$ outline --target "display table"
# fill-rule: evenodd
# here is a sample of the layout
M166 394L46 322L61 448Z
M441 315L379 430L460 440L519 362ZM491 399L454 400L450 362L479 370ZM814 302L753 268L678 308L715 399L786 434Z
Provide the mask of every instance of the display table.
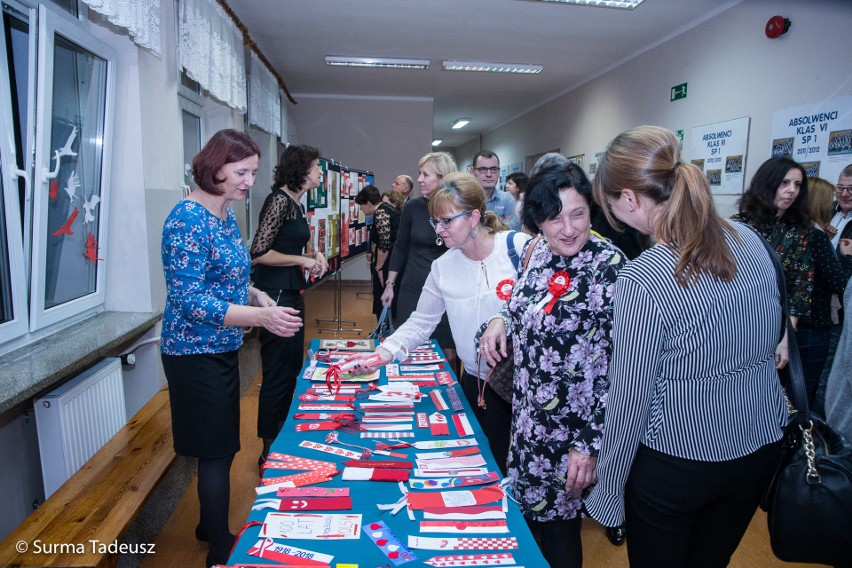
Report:
M538 568L547 566L516 504L507 499L506 523L510 532L501 534L470 533L465 528L463 533L422 533L419 527L424 515L422 510L413 511L416 520L411 521L405 507L395 514L378 508L376 504L394 504L403 496L399 483L378 481L346 481L338 475L327 482L306 486L312 488L348 488L352 503L351 510L324 511L311 510L303 514L360 514L362 525L359 539L341 540L333 538L275 540L275 543L334 556L329 566L348 565L373 568L396 565L386 554L388 545L383 550L373 541L379 537L391 537L388 529L406 546L411 534L430 539L487 538L500 539L517 538L517 549L436 550L410 549L416 556L416 560L398 564L404 566L430 566L424 562L436 556L509 553L515 561L505 565ZM296 432L297 424L312 422L294 419L294 414L308 411L299 409L300 404L309 404L299 399L310 387L324 387L326 383L299 378L288 418L272 447L272 452L314 460L334 462L342 472L344 463L353 457L341 457L299 445L306 441L325 445L329 430ZM405 442L460 439L452 415L462 413L466 415L489 472L499 472L484 435L459 385L455 385L464 409L455 413L451 407L440 413L447 418L449 435L433 436L429 428L418 428L416 414L411 426L414 437L404 438ZM233 566L244 564L274 564L274 560L248 555L248 550L260 541L261 523L273 509L251 510L246 527L241 534L229 562ZM439 411L429 392L438 389L449 407L447 386L421 386L420 390L426 395L414 405L414 412L432 415ZM337 431L341 442L374 448L377 442L389 443L388 439L362 439L357 431ZM408 448L390 450L405 457L390 457L374 454L370 460L405 460L415 463L415 454L424 450ZM265 469L264 479L301 473L294 470ZM456 488L451 491L473 491L496 485L490 484ZM388 384L386 369L382 369L378 385ZM258 495L255 502L276 497L275 493ZM320 340L311 341L311 353L317 352ZM310 356L301 370L303 375L311 362ZM376 522L383 521L386 527L376 530ZM346 451L354 448L331 444ZM436 491L412 491L412 493L436 493ZM357 403L366 402L366 397L359 397ZM392 544L393 538L384 538ZM478 546L484 542L476 540Z

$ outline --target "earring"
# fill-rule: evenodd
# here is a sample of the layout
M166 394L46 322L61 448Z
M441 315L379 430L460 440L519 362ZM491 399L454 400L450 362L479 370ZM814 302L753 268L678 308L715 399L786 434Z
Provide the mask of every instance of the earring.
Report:
M444 244L442 237L438 236L436 237L435 244L439 246L440 246Z
M635 212L635 208L631 206L629 210L631 213Z
M472 228L470 232L470 238L472 239L476 239L478 234L476 228Z

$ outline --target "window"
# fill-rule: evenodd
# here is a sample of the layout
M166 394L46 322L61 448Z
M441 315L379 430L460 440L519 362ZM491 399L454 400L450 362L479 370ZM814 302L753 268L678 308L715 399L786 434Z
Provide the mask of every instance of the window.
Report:
M0 343L29 331L35 331L101 306L104 300L103 267L106 255L105 237L111 138L113 50L85 32L74 19L40 5L37 11L7 0L3 5L4 40L0 52L0 109L5 135L0 142L4 212L0 237L3 299L0 314ZM24 322L24 329L6 324Z

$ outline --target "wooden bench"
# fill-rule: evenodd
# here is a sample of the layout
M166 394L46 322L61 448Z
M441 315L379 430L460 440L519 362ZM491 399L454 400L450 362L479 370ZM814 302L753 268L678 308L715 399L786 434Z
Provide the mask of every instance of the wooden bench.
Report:
M138 553L139 544L127 545L121 550L119 540L175 459L172 440L168 390L161 390L100 450L0 544L0 566L9 567L13 566L112 567L121 554Z

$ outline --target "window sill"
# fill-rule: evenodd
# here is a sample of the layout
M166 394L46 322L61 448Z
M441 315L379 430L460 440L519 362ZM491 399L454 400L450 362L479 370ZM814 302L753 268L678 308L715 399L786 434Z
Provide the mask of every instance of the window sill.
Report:
M136 339L160 321L162 315L157 312L107 312L97 313L89 318L6 354L0 357L0 414L27 400L36 396L59 382L105 357L118 355Z

